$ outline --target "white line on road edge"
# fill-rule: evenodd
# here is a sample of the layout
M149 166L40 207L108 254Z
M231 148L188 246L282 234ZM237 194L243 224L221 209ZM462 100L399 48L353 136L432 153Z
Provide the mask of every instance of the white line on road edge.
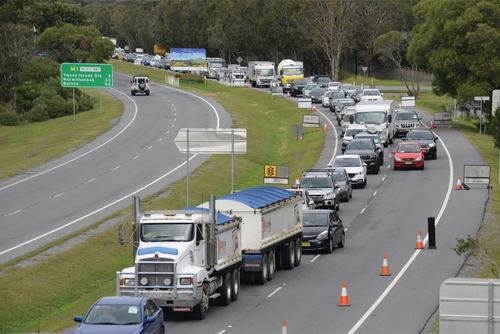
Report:
M272 292L272 293L267 296L267 298L269 298L273 296L275 294L280 290L282 289L282 287L278 287L277 289Z
M118 91L118 90L111 88L113 90L125 96L131 100L135 106L135 110L134 115L131 121L119 132L114 136L107 141L103 143L95 148L72 159L61 164L48 169L44 171L26 178L0 188L0 191L11 187L46 173L52 171L56 169L72 162L93 152L107 144L116 138L126 130L134 121L138 113L138 109L137 105L133 99L132 99L124 93Z
M383 300L396 284L405 273L412 263L421 252L420 248L413 253L413 254L405 265L390 284L374 303L360 319L351 329L347 334L352 334L356 332L363 323L373 312L376 308ZM448 157L449 165L449 183L448 190L440 210L435 220L435 225L437 225L441 218L443 214L449 200L450 195L453 188L453 164L451 156L446 146L442 140L440 140ZM423 241L424 246L427 243L429 235L427 234Z
M0 255L2 255L50 235L95 214L108 208L132 196L156 183L179 169L188 163L185 161L179 165L155 180L131 193L88 214L44 234L27 241L1 252ZM73 161L80 157L86 155L114 139L128 127L132 123L129 123L125 129L124 129L118 134L106 142L94 149L84 154L65 163L26 179L22 180L0 189L1 190L11 186L47 172ZM220 117L215 107L208 101L204 98L196 95L195 94L166 86L166 87L192 96L200 99L209 105L213 109L216 119L216 129L218 129L220 125ZM199 155L195 154L188 160L190 161ZM136 107L136 111L134 115L134 120L137 113L137 105L133 102ZM123 93L119 92L120 93L130 98Z
M327 118L325 114L318 110L316 111L319 113L327 120L334 132L335 139L335 143L332 157L329 163L330 164L332 164L334 159L337 154L337 140L338 136L337 131L334 125L331 120Z

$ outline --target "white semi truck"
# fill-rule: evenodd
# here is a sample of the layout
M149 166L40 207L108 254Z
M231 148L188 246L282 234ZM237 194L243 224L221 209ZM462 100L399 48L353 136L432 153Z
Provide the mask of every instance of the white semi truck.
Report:
M134 266L117 273L117 296L147 296L153 298L158 305L176 312L192 312L195 319L203 319L212 299L217 300L217 304L225 306L237 300L240 288L240 274L247 275L258 284L262 284L271 279L276 268L292 269L300 263L302 252L301 246L302 228L302 203L300 195L281 188L263 186L248 189L216 199L212 195L210 201L199 206L178 210L140 212L140 202L135 200L135 210L134 237L136 248L134 252ZM120 239L123 243L123 228L120 227Z
M270 87L270 84L275 74L275 63L268 61L249 61L248 72L248 79L253 87L262 87L260 86Z

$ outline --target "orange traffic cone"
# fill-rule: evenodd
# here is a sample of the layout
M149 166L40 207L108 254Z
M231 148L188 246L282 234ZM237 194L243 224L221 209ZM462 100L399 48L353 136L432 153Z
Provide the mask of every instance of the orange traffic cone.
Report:
M457 183L456 188L456 190L462 190L462 185L460 175L458 175Z
M340 299L339 306L350 306L347 294L346 284L347 283L343 282L341 295Z
M283 320L282 327L282 334L287 334L287 327L286 322L287 321Z
M391 275L389 270L387 258L387 256L384 252L384 255L382 269L380 276L389 276Z
M399 108L402 109L402 104L403 103L399 102Z
M287 98L290 98L290 92L288 90L287 94Z
M419 228L418 233L417 240L416 244L415 249L424 249L424 247L421 236L421 231Z
M328 131L327 123L325 120L324 127L324 131Z
M298 188L300 184L299 176L297 174L296 179L295 185L298 187L296 188Z
M314 102L311 109L311 111L317 111L316 106L316 105Z
M245 83L245 88L249 88L248 82L246 80Z
M431 120L430 128L433 129L435 128L434 121L434 120L432 117Z

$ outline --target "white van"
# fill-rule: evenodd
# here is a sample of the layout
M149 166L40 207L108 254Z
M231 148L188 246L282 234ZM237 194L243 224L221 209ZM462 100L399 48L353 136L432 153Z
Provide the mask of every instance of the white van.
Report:
M373 126L379 133L382 141L385 147L393 143L394 128L394 124L393 120L396 108L398 107L398 103L393 100L381 100L379 101L362 101L357 104L356 103L354 115L348 118L347 122L349 123L369 126Z

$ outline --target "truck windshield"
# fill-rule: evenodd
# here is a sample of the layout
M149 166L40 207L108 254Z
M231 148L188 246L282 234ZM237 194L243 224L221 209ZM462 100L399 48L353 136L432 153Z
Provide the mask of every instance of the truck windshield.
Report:
M303 75L303 68L283 68L283 75L288 76L296 76Z
M163 224L159 223L154 223L150 224L144 223L146 224L141 224L141 240L145 242L153 242L176 241L183 242L192 240L194 236L193 229L193 224L177 223L176 224L168 223Z
M219 67L217 68L224 67L225 65L225 61L211 61L210 63L209 61L209 66L212 67L217 67L215 68Z
M355 123L360 124L378 124L376 125L383 123L387 121L387 117L385 112L383 111L378 112L380 111L374 112L361 112L355 113L354 117L355 119Z
M260 69L256 70L256 75L263 76L273 76L274 74L274 73L273 69Z

